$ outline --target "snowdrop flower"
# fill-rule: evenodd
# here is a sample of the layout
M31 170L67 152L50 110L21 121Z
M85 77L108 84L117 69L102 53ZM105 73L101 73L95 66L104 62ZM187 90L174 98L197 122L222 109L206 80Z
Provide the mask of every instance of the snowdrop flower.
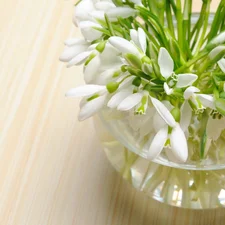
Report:
M99 31L94 28L102 28L98 23L90 21L82 21L79 23L79 27L84 38L89 42L91 42L101 37L102 36L102 32Z
M200 112L201 112L206 108L208 108L215 109L214 100L213 96L205 94L195 94L201 91L197 88L193 86L191 86L187 88L184 93L184 99L188 101L190 101L189 102L191 106L197 114Z
M131 40L132 40L134 44L140 48L143 52L144 53L146 52L147 44L146 39L146 35L143 29L139 27L138 30L132 29L130 31Z
M109 0L105 1L96 1L98 2L91 0L82 0L75 8L73 21L76 26L79 25L80 22L85 21L89 21L96 22L95 18L96 19L100 19L104 20L104 16L106 13L110 21L117 21L117 17L120 17L127 18L135 15L135 10L127 6L122 6L116 7L116 6L113 2Z
M163 103L162 103L158 100L152 97L151 96L151 100L153 105L158 113L165 122L167 124L161 128L156 134L153 139L150 145L149 150L147 155L148 159L155 159L161 152L166 145L170 145L173 156L179 161L184 162L186 161L188 156L188 152L187 141L184 133L180 126L176 121L173 116Z
M115 36L109 38L109 43L113 46L120 52L123 54L130 53L139 57L142 57L142 54L141 53L135 45L131 42L123 38Z
M173 88L170 87L182 88L187 87L191 85L197 80L198 76L194 74L189 73L185 74L177 74L177 76L174 72L174 64L173 60L170 55L166 49L162 47L163 48L160 48L158 59L158 64L160 68L161 75L165 78L166 82L164 82L164 89L167 95L171 95L173 92Z
M80 105L80 112L78 118L81 121L86 119L92 116L101 109L105 104L107 97L108 92L107 91L106 86L96 85L86 85L75 88L74 88L68 91L66 94L67 97L84 97L81 104Z
M60 60L64 62L69 62L69 64L72 64L77 65L87 58L87 57L89 54L90 53L86 52L88 48L90 45L88 42L81 38L73 38L65 41L65 44L66 46L61 56L60 55ZM80 55L81 54L83 55Z
M125 54L130 53L141 58L144 56L145 56L146 48L147 48L146 35L143 29L142 28L138 28L138 31L131 29L130 32L131 41L129 41L123 38L116 36L110 37L109 39L109 43L113 46L120 52L124 55Z
M90 83L97 82L103 84L104 84L107 79L111 76L112 79L113 75L114 75L113 71L119 71L121 66L123 65L123 62L122 62L120 57L118 57L118 52L113 46L108 43L106 43L102 52L100 52L95 49L92 51L91 56L91 60L85 65L84 70L84 79L86 83Z

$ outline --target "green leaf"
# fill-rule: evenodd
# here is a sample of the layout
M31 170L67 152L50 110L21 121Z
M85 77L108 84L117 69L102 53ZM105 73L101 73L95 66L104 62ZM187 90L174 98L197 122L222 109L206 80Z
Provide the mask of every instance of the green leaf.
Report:
M225 99L221 98L217 98L219 99L216 99L215 104L216 108L220 114L221 113L224 117L225 115Z

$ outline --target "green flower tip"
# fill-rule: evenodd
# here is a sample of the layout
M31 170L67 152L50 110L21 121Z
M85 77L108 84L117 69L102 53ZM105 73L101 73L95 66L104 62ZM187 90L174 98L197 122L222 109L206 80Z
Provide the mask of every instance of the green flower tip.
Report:
M104 51L106 43L106 41L102 41L96 46L96 50L101 53Z
M111 82L107 84L106 87L109 93L113 93L114 92L118 89L119 85L119 83L115 82Z
M128 53L129 54L125 54L125 58L128 63L132 66L136 68L141 69L142 65L142 63L140 59L136 56L132 54Z

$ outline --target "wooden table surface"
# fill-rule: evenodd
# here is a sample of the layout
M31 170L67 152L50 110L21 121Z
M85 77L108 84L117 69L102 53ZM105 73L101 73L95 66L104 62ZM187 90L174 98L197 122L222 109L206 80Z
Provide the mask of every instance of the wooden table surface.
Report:
M81 68L66 69L65 65L59 62L58 58L63 48L63 40L70 36L78 36L79 32L71 23L74 2L63 0L0 0L1 17L0 24L0 119L0 225L165 225L212 225L225 224L225 209L206 211L194 211L174 208L149 199L135 190L122 180L109 164L98 142L91 119L81 123L77 119L79 101L75 99L66 99L63 94L70 88L82 83L82 72ZM198 9L200 1L196 1L195 6Z

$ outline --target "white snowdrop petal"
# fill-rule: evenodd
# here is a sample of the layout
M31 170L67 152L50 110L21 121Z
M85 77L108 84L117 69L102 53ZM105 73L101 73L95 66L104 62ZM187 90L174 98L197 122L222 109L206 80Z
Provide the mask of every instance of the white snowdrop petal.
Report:
M151 97L151 99L152 103L159 114L169 126L173 127L176 126L176 122L174 118L170 112L163 103L158 100L158 99Z
M147 154L147 158L150 160L156 159L159 154L160 154L163 149L168 137L168 128L167 126L163 128L158 131L153 139L148 152Z
M89 20L89 13L93 11L94 9L95 11L95 8L92 0L83 0L75 7L73 20L75 24L75 25L80 21Z
M216 141L220 136L222 131L225 129L225 118L219 119L214 119L211 117L210 117L207 124L206 128L207 138L212 139Z
M146 35L143 29L139 27L138 30L138 38L141 48L144 53L146 52L147 45L146 40Z
M224 58L220 60L219 59L218 64L223 73L225 73L225 59Z
M184 101L183 105L181 107L181 117L180 124L181 128L184 132L187 131L191 121L192 115L192 110L188 102L189 101Z
M85 61L89 56L91 53L91 51L85 51L87 52L83 52L79 54L69 61L67 67L70 67L75 65L79 65L85 62Z
M188 156L188 150L187 141L184 133L179 125L177 123L177 126L173 128L172 132L170 136L171 150L173 154L179 161L184 162L187 160Z
M218 44L216 45L223 44L225 41L225 32L221 32L219 35L214 38L211 42L213 44Z
M205 94L197 94L197 95L203 106L213 109L215 109L214 99L213 96Z
M99 66L100 68L101 62L99 57L98 55L94 57L88 64L84 69L84 79L86 83L91 83L96 77L98 72Z
M93 28L96 27L100 28L102 27L98 24L94 22L90 21L83 21L79 23L79 25L81 32L85 39L89 41L93 41L101 37L102 35L103 34L99 31Z
M134 93L136 94L132 94L127 97L118 105L117 109L121 111L127 111L131 109L139 103L140 103L141 99L142 99L143 95L142 93Z
M174 68L174 64L173 60L170 55L168 51L165 48L161 47L159 53L158 59L158 63L160 68L160 71L163 77L166 79L172 75Z
M221 51L225 50L225 46L218 46L216 47L210 52L208 56L209 56L210 59L214 59Z
M140 0L129 0L132 2L136 5L142 6L142 1Z
M74 45L76 46L69 47L65 47L65 48L59 59L59 60L63 62L67 62L69 61L76 56L87 49L87 46L83 45Z
M107 1L102 1L95 3L95 5L96 9L106 11L112 8L113 8L117 7L111 2Z
M161 129L167 125L166 123L158 113L155 113L153 119L153 125L155 132L157 132Z
M165 81L164 84L164 91L165 91L167 95L171 95L173 93L173 89L171 87L170 89L168 85Z
M191 86L187 88L184 92L184 97L185 99L189 99L194 93L199 92L201 91L197 88L193 86Z
M123 90L125 91L121 91L112 96L107 105L110 108L117 108L120 103L126 98L130 95L131 95L131 91L127 90Z
M85 85L75 88L72 89L67 92L66 95L68 97L75 97L88 96L107 89L105 88L107 87L100 85Z
M110 19L114 19L118 17L121 17L126 18L134 15L135 14L135 10L129 7L114 7L116 8L112 8L108 10L107 11L107 15L109 18Z
M178 74L177 79L178 79L177 82L176 86L177 88L181 88L189 86L193 84L198 78L198 76L194 74Z
M96 10L95 10L89 13L89 14L92 18L97 19L104 20L104 19L105 15L104 17L105 13L104 11Z
M71 38L67 39L64 43L66 45L70 47L70 46L77 45L87 45L88 44L84 39L80 38Z
M106 96L101 96L99 97L94 99L90 101L89 101L81 107L80 112L78 118L81 122L82 121L92 116L100 110L104 105L106 100Z
M130 35L131 39L134 43L136 45L139 47L141 47L139 45L138 34L136 30L135 29L131 29L130 31Z
M113 36L108 39L111 45L113 46L121 52L124 53L131 53L135 55L139 56L140 54L138 50L132 43L125 39L120 37Z

